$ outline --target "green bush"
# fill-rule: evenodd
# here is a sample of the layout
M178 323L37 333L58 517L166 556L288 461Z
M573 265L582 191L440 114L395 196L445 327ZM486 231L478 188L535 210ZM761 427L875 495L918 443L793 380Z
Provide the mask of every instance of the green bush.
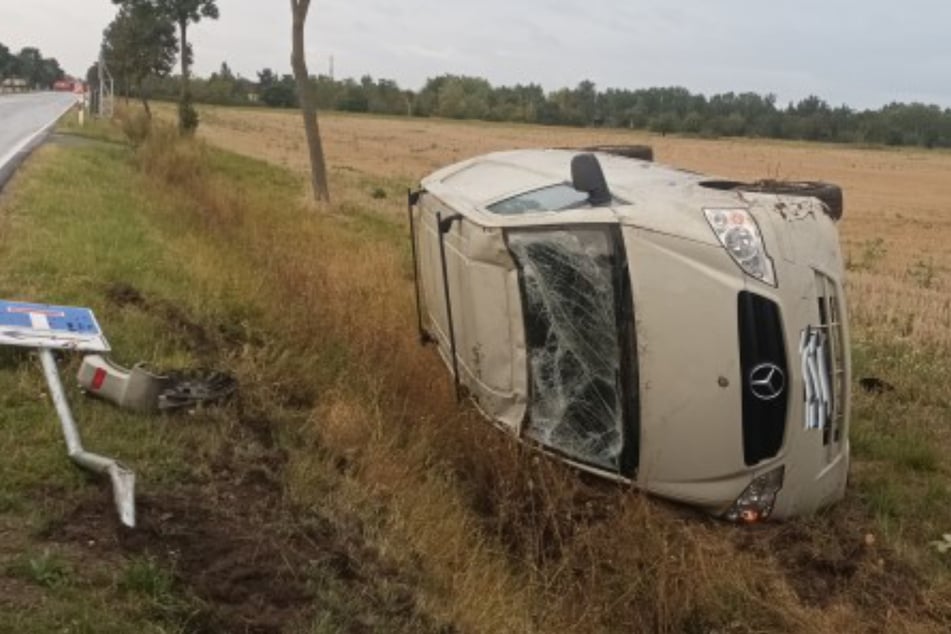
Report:
M194 134L198 127L199 123L199 116L193 105L191 96L187 94L179 104L179 130L181 134L186 135Z

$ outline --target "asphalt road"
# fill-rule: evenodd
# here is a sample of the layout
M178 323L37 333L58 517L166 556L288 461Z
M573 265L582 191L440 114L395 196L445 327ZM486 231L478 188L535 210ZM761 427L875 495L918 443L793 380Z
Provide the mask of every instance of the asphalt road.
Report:
M0 95L0 189L16 168L35 146L43 140L45 131L69 108L76 103L76 97L69 93L44 92L12 95Z

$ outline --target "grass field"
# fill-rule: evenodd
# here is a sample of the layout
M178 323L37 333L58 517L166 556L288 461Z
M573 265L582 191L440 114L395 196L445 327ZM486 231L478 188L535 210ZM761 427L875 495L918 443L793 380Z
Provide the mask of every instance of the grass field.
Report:
M133 533L116 527L107 487L76 472L66 461L34 360L23 354L0 354L0 453L0 632L641 632L945 632L951 627L951 559L929 545L951 528L949 321L951 211L941 207L951 196L951 154L757 142L656 138L634 133L329 115L323 118L334 205L318 214L305 198L303 137L298 116L283 112L203 108L202 138L237 154L175 139L161 128L137 149L119 142L115 127L86 133L113 140L47 147L35 156L0 199L0 290L3 296L92 305L108 332L119 362L146 360L157 366L216 366L235 372L243 385L237 403L184 416L152 417L123 413L70 392L88 447L120 456L140 473L140 528ZM856 376L880 376L896 389L878 396L857 393L853 426L855 464L848 499L818 517L742 530L619 488L582 480L562 466L520 452L468 408L456 408L444 368L432 352L416 345L404 203L405 189L438 165L495 148L628 141L652 143L660 161L739 178L775 177L825 179L843 184L847 197L843 239L848 251Z

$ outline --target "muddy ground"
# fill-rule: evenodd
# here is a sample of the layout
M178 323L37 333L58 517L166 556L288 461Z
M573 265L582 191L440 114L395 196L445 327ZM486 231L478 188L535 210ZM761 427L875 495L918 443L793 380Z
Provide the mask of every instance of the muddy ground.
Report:
M902 561L876 538L873 521L861 512L853 498L840 503L844 509L793 522L748 528L737 532L735 542L738 548L775 559L790 585L805 605L826 608L840 602L852 603L869 612L895 609L909 613L927 609L922 596L923 581L910 566Z
M286 454L261 439L261 419L237 426L232 441L215 456L194 456L210 464L209 475L168 490L142 490L137 497L138 526L131 530L119 525L112 510L111 491L106 483L78 501L62 519L50 524L41 538L70 545L106 560L117 556L151 558L172 572L178 593L196 598L174 618L195 634L230 632L236 633L271 634L305 628L316 617L332 618L345 632L377 632L382 624L401 624L404 631L453 632L425 615L417 603L416 572L397 568L366 541L360 521L322 513L322 509L299 509L288 506L281 491Z

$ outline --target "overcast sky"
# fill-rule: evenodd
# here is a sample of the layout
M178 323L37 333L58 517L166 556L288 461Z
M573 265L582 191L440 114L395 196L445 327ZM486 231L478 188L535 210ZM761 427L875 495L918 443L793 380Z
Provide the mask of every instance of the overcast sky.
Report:
M925 101L951 108L951 3L946 0L824 0L770 1L756 0L416 0L313 0L307 35L311 73L327 72L330 54L334 57L337 77L369 75L394 79L406 88L420 88L427 77L445 73L480 75L497 84L537 82L550 90L591 78L600 88L682 85L695 92L751 91L776 93L782 102L816 94L836 105L844 103L857 107L877 107L892 101ZM205 76L226 60L235 71L251 78L263 67L289 73L290 8L287 0L219 0L221 20L202 23L192 30L197 72ZM68 73L81 74L97 55L102 30L116 12L110 0L0 0L0 41L12 49L36 44L46 56L56 56Z

